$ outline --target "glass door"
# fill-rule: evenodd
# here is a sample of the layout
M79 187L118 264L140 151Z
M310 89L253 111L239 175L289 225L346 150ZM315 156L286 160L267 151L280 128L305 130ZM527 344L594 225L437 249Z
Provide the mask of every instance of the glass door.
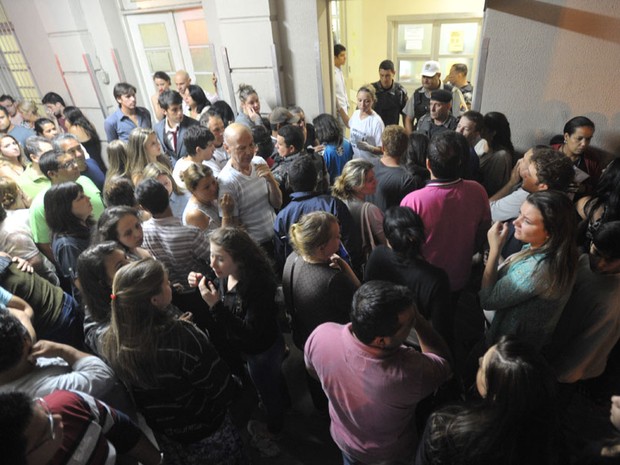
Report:
M208 42L207 28L202 9L194 9L184 11L134 15L127 15L127 22L138 61L143 88L147 89L148 95L142 97L142 101L150 103L150 97L154 92L154 85L152 81L152 74L157 71L163 71L170 75L174 87L174 75L177 70L183 69L187 71L192 79L192 83L200 85L206 91L210 93L214 92L212 77L215 70L212 49Z
M215 58L213 55L213 47L209 44L207 28L203 13L201 9L194 9L173 14L181 47L181 51L185 67L192 79L192 83L200 86L208 93L217 93L217 90L213 87L212 79L215 72Z

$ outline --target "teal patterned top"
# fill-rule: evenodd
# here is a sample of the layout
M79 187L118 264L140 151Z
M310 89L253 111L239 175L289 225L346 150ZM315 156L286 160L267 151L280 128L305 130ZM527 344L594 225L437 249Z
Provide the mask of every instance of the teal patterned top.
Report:
M486 336L487 344L491 347L502 335L516 335L521 339L532 344L539 350L550 341L562 311L571 292L566 292L559 296L554 298L543 295L548 285L548 272L543 261L543 254L535 254L500 268L498 272L498 279L494 286L480 290L479 294L482 307L486 310L496 310L495 315Z

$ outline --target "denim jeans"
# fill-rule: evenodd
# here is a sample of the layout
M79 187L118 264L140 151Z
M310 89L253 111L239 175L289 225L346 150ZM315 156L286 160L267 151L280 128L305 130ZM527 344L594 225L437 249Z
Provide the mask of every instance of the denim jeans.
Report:
M59 317L47 330L38 330L37 335L39 339L45 339L61 343L70 345L80 350L85 348L83 320L84 322L84 315L77 301L69 294L65 292Z
M283 337L280 333L272 346L264 352L257 354L245 354L249 374L266 411L268 428L273 433L279 432L283 427L283 422L286 400L288 395L285 382L281 370L282 361L284 360L285 345Z

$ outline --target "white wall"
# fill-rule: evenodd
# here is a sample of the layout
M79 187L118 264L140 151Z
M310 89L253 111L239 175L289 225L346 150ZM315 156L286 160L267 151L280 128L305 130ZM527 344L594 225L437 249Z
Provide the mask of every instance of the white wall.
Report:
M620 81L617 77L620 60L620 3L616 0L558 0L536 1L488 0L483 37L489 38L489 50L481 106L481 112L498 111L505 113L509 119L516 148L523 150L537 143L547 143L551 135L561 133L564 123L573 116L584 115L595 121L596 129L593 145L613 153L620 153Z
M320 5L313 1L285 0L277 0L275 12L279 31L282 74L285 87L285 105L295 104L304 109L308 121L320 113L323 104L322 89L319 85L330 87L330 81L324 82L321 73L321 58L320 49L328 50L328 44L319 39L319 30L317 23Z

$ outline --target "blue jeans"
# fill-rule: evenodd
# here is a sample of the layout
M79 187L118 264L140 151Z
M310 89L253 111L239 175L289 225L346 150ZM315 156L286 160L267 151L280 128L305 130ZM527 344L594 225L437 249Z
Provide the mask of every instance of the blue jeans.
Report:
M283 337L280 333L272 346L264 352L257 354L245 354L249 374L261 400L265 409L267 416L267 424L270 431L277 434L283 427L283 420L287 395L286 385L281 370L282 362L284 358L285 346Z
M62 304L62 308L58 319L50 325L50 327L44 330L39 330L37 335L39 339L45 339L69 345L81 350L85 347L83 321L84 323L84 315L77 301L69 294L65 292Z

